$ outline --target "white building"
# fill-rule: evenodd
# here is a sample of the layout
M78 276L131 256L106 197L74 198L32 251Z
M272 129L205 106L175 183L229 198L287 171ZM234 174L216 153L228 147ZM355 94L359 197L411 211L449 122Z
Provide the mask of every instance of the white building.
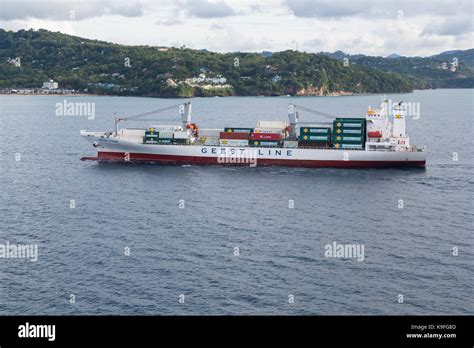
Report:
M54 89L58 89L58 83L53 81L51 78L48 82L44 82L42 88L45 89L50 89L50 90Z
M275 75L272 79L272 82L276 83L280 81L281 81L281 77L279 75Z
M215 77L208 77L207 78L205 74L199 74L199 77L185 78L185 82L189 84L193 84L210 83L218 85L222 85L226 84L227 80L226 78L221 76L222 75L218 75Z
M18 56L17 58L7 58L7 62L15 66L16 67L21 67L21 60Z

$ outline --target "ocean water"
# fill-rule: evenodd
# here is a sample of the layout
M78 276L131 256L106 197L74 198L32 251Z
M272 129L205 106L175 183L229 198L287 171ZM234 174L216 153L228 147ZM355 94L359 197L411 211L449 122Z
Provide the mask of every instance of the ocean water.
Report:
M420 116L407 119L413 144L428 145L427 169L396 169L368 170L177 166L163 166L148 164L100 164L78 160L85 155L95 155L92 147L79 137L79 130L113 130L114 113L127 116L176 104L183 100L109 97L0 96L0 244L38 244L38 260L0 257L0 314L145 314L149 315L200 314L474 314L473 159L473 90L430 90L390 96L394 101L419 102ZM263 119L285 120L289 101L339 116L364 116L367 106L378 107L381 95L342 97L256 98L205 98L192 100L194 121L203 127L246 126ZM96 118L55 116L56 104L65 101L94 103ZM334 242L344 244L364 245L364 260L325 257L325 246ZM160 124L178 120L178 114L167 113ZM302 121L314 120L310 115L302 113Z

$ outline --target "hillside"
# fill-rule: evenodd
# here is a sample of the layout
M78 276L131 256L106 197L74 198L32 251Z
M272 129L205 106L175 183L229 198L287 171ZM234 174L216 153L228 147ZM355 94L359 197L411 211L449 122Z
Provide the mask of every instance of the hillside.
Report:
M288 51L264 54L235 52L223 54L200 50L142 46L128 46L81 38L47 30L29 31L21 30L17 32L0 30L0 88L39 87L50 78L58 81L60 87L102 94L178 97L228 95L315 95L365 93L385 93L408 92L419 85L415 78L403 76L397 72L385 72L364 64L344 66L343 62L325 55ZM15 66L10 59L20 58L22 66Z
M385 58L381 57L361 55L349 55L341 51L337 51L333 53L320 53L342 61L347 58L349 62L358 65L379 69L388 72L398 73L409 78L417 89L434 88L474 88L474 48L467 50L459 50L451 51L428 57L405 57L394 55L389 56ZM455 71L451 69L456 58L457 64Z

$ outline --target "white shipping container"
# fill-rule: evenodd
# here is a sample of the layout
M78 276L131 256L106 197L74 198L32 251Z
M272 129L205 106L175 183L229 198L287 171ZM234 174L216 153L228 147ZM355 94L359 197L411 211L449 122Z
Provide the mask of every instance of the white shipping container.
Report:
M164 131L159 131L159 138L162 139L172 139L174 135L174 132Z
M124 128L119 131L119 134L124 136L127 137L143 137L145 134L145 130L143 129L132 129Z
M247 140L229 139L221 139L220 141L220 145L223 146L247 146L249 145L249 141Z
M169 125L170 126L164 125L154 125L149 127L150 128L154 128L155 131L160 132L170 132L181 131L183 127L179 126Z
M284 141L284 143L283 147L288 148L297 148L298 146L298 141Z
M220 132L222 132L225 130L221 129L199 129L198 132L199 137L218 137L220 136Z
M202 136L198 138L200 139L199 140L203 142L207 140L213 141L217 140L218 142L220 138L219 137L211 136Z
M213 137L208 137L204 139L204 144L208 146L215 146L220 145L220 142L219 138Z
M283 134L284 132L284 130L283 129L269 128L255 128L254 131L254 133L264 133L279 134Z
M288 125L289 124L283 121L258 121L257 124L257 128L266 128L281 129L279 130L286 128Z
M187 139L191 136L190 135L188 131L177 131L176 133L175 131L173 135L175 139Z

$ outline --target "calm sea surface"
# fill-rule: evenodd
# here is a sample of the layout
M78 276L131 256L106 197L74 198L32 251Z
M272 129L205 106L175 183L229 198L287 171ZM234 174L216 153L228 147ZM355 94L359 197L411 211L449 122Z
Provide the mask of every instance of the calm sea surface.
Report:
M170 166L81 162L79 157L94 154L92 147L79 137L79 130L113 130L114 113L130 115L176 104L183 100L110 97L0 96L0 244L38 244L38 261L0 257L0 314L406 314L474 314L473 147L473 90L432 90L388 96L394 100L420 103L420 119L408 118L408 130L414 144L427 145L429 152L426 170L359 170ZM260 98L216 98L192 100L194 120L201 127L252 126L258 120L285 120L289 101L340 116L364 116L367 106L378 107L381 95L344 97ZM335 242L346 244L364 244L364 261L325 257L325 245ZM95 119L55 115L56 103L65 101L95 103ZM177 114L168 113L163 124L179 121ZM311 121L310 115L302 113L302 120ZM69 302L73 293L76 303Z

